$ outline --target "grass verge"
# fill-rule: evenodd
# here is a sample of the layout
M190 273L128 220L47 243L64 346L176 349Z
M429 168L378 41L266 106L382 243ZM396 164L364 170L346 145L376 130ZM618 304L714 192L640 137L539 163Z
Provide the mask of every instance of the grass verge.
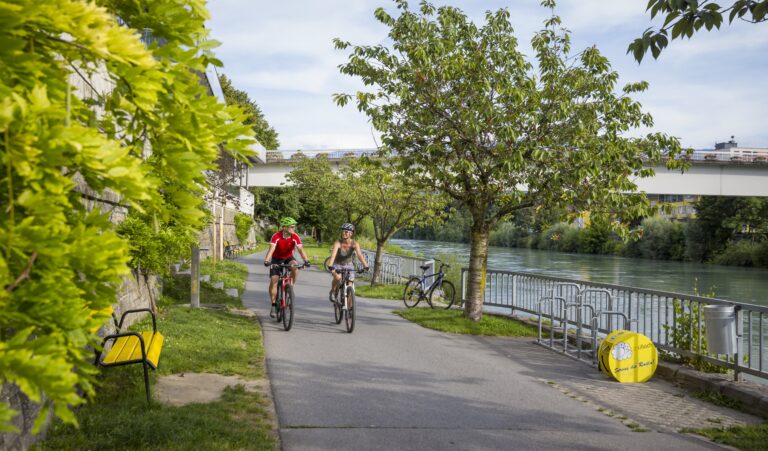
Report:
M454 309L450 310L423 308L414 308L410 309L399 310L395 313L424 327L445 332L461 334L492 336L511 336L532 337L537 336L537 329L533 326L511 319L494 315L484 314L481 321L475 322L464 317L463 311Z
M200 287L200 303L205 304L221 304L236 307L242 307L241 297L245 287L245 281L248 275L247 266L244 264L226 260L214 261L209 258L201 262L201 274L210 274L212 283L201 282ZM168 279L163 288L163 297L158 301L158 305L165 306L176 304L190 304L191 276L181 274ZM230 297L224 290L213 288L212 282L223 282L226 288L237 288L239 297Z
M374 287L370 286L369 282L361 280L356 282L355 289L356 294L362 297L380 299L398 300L402 301L404 288L404 285L399 284L385 285L378 285Z
M221 399L216 402L175 407L153 402L148 406L145 398L141 365L129 365L105 369L95 399L75 411L80 428L75 428L56 421L49 430L45 441L37 445L35 449L106 449L123 450L150 449L173 450L204 449L277 449L267 408L268 400L260 394L246 391L242 386L227 387ZM191 372L204 372L243 376L249 378L263 378L265 374L261 331L256 320L218 311L171 307L162 310L158 318L158 328L166 338L157 372L150 372L153 386L158 373L163 374ZM146 320L133 326L131 330L144 330L152 325Z
M714 442L728 445L743 450L753 451L765 450L768 443L768 422L757 425L752 425L724 428L686 429L682 432L692 432L706 437Z
M245 287L245 283L248 273L247 266L243 264L228 260L222 260L216 261L211 259L207 259L201 262L200 270L202 274L211 274L211 282L223 282L226 288L237 288L239 293L243 292Z

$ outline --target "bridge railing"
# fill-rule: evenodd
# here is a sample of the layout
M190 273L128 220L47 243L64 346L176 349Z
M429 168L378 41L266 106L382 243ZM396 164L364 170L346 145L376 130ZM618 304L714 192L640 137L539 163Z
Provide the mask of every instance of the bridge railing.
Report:
M333 150L316 150L278 151L266 151L266 157L268 162L289 161L302 157L313 158L323 155L332 160L341 160L347 158L358 158L365 155L370 155L378 151L376 149L337 149Z
M728 151L695 151L691 156L684 155L678 156L678 159L683 159L695 162L718 162L737 163L768 164L768 156L763 152L756 152L746 151L739 153Z
M596 333L601 336L626 326L619 318L625 316L628 320L629 328L650 338L661 351L697 359L733 370L735 375L743 373L768 380L768 307L692 295L546 276L531 273L488 270L484 306L507 309L538 316L541 308L545 318L551 318L553 327L559 322L561 330L575 329L589 334ZM737 312L737 353L733 356L707 353L703 312L704 305L733 305ZM466 302L468 269L463 267L461 281L461 301ZM550 299L558 297L562 302L540 302L543 298ZM596 311L597 323L590 321ZM600 314L600 312L616 312L609 314Z

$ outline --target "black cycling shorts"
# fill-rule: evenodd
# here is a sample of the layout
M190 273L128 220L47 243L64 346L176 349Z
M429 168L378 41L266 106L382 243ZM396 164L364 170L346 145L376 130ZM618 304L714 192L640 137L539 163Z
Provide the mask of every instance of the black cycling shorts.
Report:
M288 264L292 262L296 263L296 260L293 256L285 259L276 258L272 258L271 263L272 264ZM270 268L270 276L279 276L282 269L278 268Z

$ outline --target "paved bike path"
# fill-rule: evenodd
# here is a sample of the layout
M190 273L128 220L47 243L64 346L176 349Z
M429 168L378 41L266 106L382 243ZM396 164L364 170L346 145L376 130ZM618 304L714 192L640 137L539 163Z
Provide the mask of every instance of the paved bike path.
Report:
M314 268L300 272L296 288L295 319L291 332L268 317L267 269L261 265L263 253L244 257L250 272L243 301L257 313L262 323L269 375L276 407L282 445L284 450L317 450L362 449L366 450L523 449L643 450L652 449L718 449L715 445L688 435L654 432L632 432L628 427L555 388L559 381L594 378L594 369L530 343L531 339L475 337L446 334L421 327L390 313L402 307L401 302L358 299L357 324L352 335L333 321L333 308L327 297L331 276Z

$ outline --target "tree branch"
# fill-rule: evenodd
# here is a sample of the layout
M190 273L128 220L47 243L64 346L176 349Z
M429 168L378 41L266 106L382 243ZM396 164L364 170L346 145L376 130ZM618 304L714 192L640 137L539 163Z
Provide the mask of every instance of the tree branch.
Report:
M10 285L5 287L6 292L12 292L23 280L28 278L31 271L32 266L38 256L37 252L33 252L28 261L26 267L13 283Z

